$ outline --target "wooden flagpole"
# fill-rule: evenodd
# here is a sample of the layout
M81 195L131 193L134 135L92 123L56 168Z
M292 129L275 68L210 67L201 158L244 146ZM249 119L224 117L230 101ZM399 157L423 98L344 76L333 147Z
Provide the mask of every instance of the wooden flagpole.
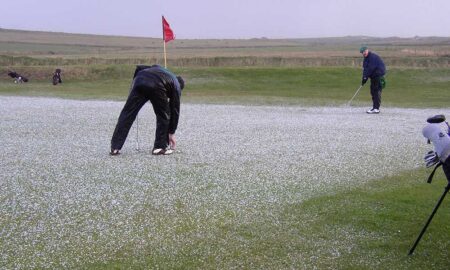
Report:
M166 50L165 34L164 23L164 17L162 14L162 26L163 36L163 40L164 56L164 67L167 68Z
M164 64L165 68L167 68L167 64L166 53L166 44L165 40L163 40L164 46Z

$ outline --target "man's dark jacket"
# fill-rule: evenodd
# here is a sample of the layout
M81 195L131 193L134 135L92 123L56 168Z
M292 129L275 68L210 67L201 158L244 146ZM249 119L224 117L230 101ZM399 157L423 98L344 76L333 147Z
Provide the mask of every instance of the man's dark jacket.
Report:
M363 79L373 78L380 77L384 76L386 71L384 62L382 60L378 55L372 52L369 52L367 56L367 57L364 58L363 65Z
M158 65L151 66L140 66L136 69L133 87L145 89L144 92L150 90L155 92L159 95L164 94L169 100L169 107L170 111L165 112L170 116L169 130L167 131L171 134L174 134L177 128L179 119L180 109L180 104L181 88L177 78L175 75L166 69ZM162 104L158 104L158 100L162 100L157 98L154 102L152 100L153 106L161 106L162 108L166 107Z

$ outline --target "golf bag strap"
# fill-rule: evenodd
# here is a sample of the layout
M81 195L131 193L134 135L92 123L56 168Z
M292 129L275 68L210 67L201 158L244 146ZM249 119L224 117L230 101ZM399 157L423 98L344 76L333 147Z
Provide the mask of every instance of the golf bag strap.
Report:
M439 164L438 162L437 165L436 165L431 173L428 178L427 183L431 183L434 176L435 172L436 171L438 167L439 167L443 164L440 160Z

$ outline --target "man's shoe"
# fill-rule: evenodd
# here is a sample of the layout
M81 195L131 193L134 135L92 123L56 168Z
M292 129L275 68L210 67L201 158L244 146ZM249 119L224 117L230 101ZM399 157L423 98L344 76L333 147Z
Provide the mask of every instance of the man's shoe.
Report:
M175 151L169 148L165 149L160 148L156 148L152 150L152 154L155 155L169 155L173 153Z
M376 114L380 113L380 110L379 109L375 109L373 108L367 111L368 114Z
M120 150L118 149L111 149L110 154L112 156L120 155Z

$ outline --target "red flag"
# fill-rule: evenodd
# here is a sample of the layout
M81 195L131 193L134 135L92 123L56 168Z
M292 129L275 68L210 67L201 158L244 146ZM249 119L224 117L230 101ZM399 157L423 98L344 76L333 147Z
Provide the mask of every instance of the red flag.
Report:
M163 39L166 43L170 41L175 39L174 33L173 33L172 29L171 29L169 24L164 17L165 16L162 16L163 34Z

